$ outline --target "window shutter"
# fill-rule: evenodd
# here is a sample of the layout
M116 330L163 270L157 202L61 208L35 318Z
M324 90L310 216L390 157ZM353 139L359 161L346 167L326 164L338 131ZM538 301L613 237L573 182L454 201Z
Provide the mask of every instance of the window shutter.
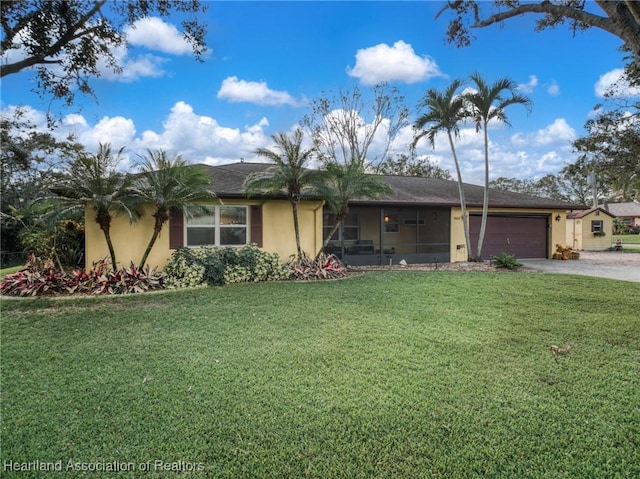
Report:
M250 234L252 243L256 243L258 247L262 247L263 243L263 237L262 214L262 205L251 205L250 208L250 225L251 229Z
M170 249L175 249L184 246L184 216L182 211L177 209L170 209L169 230L169 235Z

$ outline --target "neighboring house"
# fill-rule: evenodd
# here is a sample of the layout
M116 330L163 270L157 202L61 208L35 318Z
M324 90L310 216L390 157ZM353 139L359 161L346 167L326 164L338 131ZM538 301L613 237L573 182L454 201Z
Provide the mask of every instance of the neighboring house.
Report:
M571 211L567 214L566 233L566 245L578 250L604 250L611 247L611 236L613 232L613 220L614 216L603 208L599 207L583 210Z
M604 208L610 213L616 217L624 224L633 229L640 228L640 203L633 201L635 202L619 203L609 203L604 205Z
M410 263L457 262L467 260L457 182L430 178L383 176L394 192L377 200L353 199L348 216L326 250L340 255L346 263L355 265L396 263L403 259ZM255 243L264 250L278 253L284 261L296 252L291 206L286 197L248 198L244 192L244 181L252 173L266 170L270 164L241 162L222 166L206 166L219 201L210 205L207 214L188 217L174 213L151 253L148 263L153 266L163 267L174 249L182 246L195 247L203 245L236 246ZM580 210L581 206L546 198L540 198L498 190L491 190L489 200L490 206L487 230L483 251L484 258L506 252L521 258L550 258L558 243L564 244L566 233L566 210ZM152 232L153 218L148 214L132 226L125 217L116 217L112 224L112 237L118 260L124 265L139 261ZM300 236L303 250L313 256L321 247L325 236L333 224L333 216L320 199L307 199L299 205ZM87 267L91 267L92 262L108 256L104 237L88 211L86 218L86 247ZM466 184L465 188L473 249L478 236L483 195L483 187Z

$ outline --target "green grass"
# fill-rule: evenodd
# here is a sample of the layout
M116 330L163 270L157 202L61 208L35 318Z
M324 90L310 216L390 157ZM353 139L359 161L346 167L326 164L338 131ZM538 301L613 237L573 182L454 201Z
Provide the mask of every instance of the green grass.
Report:
M618 239L621 239L623 244L640 244L640 235L634 234L629 234L627 235L613 235L612 238L612 244L616 245L615 244Z
M24 264L12 267L0 269L0 278L4 277L5 276L16 272L21 270L25 268Z
M530 273L379 272L335 282L249 284L127 297L62 300L2 300L2 477L43 477L35 472L7 472L5 462L59 462L64 470L70 461L84 467L108 467L107 463L150 464L151 472L97 473L90 477L348 478L510 477L517 478L632 478L640 475L640 284L594 278ZM186 469L185 463L197 463L198 470L179 474L155 470L154 460ZM548 346L575 343L566 356L552 357ZM86 477L80 472L69 472L63 477Z

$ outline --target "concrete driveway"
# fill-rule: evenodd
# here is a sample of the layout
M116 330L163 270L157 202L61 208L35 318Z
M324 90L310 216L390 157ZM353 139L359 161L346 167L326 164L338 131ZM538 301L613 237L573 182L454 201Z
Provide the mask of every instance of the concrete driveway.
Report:
M610 251L593 252L589 251L581 251L579 260L567 260L529 259L519 260L525 267L539 271L553 273L583 275L634 282L640 282L640 253L629 253Z

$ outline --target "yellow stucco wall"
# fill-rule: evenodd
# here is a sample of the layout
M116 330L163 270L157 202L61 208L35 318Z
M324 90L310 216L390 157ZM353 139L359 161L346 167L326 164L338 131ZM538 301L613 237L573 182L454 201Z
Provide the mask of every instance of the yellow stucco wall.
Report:
M293 222L290 203L282 200L269 200L262 203L263 250L276 253L285 261L296 252ZM111 234L119 266L128 266L132 260L136 265L141 258L151 236L153 226L152 207L148 207L142 218L132 225L125 216L114 217L112 224ZM322 244L322 201L309 201L300 203L299 216L302 248L308 255L316 255ZM86 255L86 266L89 270L95 261L109 256L108 249L102 232L94 221L93 210L89 209L85 212ZM459 207L452 207L451 211L450 242L450 254L452 262L461 262L467 259L463 226ZM526 213L539 214L551 214L551 218L561 217L560 222L551 221L548 257L555 251L555 244L567 244L568 229L565 211L553 210L527 210ZM172 252L169 247L169 226L165 225L162 232L150 254L148 264L162 269ZM607 236L597 239L608 245L603 247L589 246L595 249L603 249L609 246L612 227L611 219L607 214L598 218L605 220L605 229ZM232 201L225 200L224 205L256 205L259 201ZM509 209L490 209L491 213L514 213ZM468 212L480 212L477 208ZM459 250L458 245L463 245Z
M264 202L262 211L263 217L263 250L278 253L281 258L286 261L292 255L296 255L296 246L291 205L288 201L279 201L273 200ZM319 201L300 202L298 209L298 214L300 230L301 247L304 252L314 257L322 245L322 209L323 203Z
M145 208L143 216L136 223L130 224L129 219L124 215L114 217L111 224L111 237L119 267L128 267L132 261L136 266L141 259L153 232L154 219L151 215L154 209L150 206ZM95 214L91 208L86 208L85 213L85 267L90 270L95 262L105 258L109 259L109 253L104 234L95 221ZM158 265L164 266L167 258L166 253L169 247L169 234L166 225L148 257L148 264L153 266Z
M566 238L566 211L562 210L545 210L541 209L523 210L516 210L505 208L495 208L489 209L489 213L516 213L539 214L550 214L552 219L548 245L547 257L550 258L556 248L556 244L565 244ZM466 261L467 257L467 252L465 246L465 239L460 206L451 208L451 248L450 253L452 262L459 262ZM467 214L476 213L481 213L481 208L472 208L467 210ZM560 216L560 221L555 221L556 216ZM458 245L462 246L459 250Z
M468 253L466 247L466 242L464 232L464 225L462 219L461 207L451 207L450 238L450 258L451 262L465 262L468 258Z
M263 250L278 253L284 262L289 256L296 253L296 247L291 207L289 201L272 200L264 202L262 210L263 234ZM154 221L152 215L153 209L150 205L145 211L143 217L133 224L124 216L115 217L112 222L111 236L119 266L128 266L132 260L136 265L140 260L151 237ZM322 244L322 202L302 202L299 206L299 217L302 249L310 255L315 255ZM86 257L85 268L90 269L97 260L110 257L103 233L95 222L93 210L88 207L85 212L85 235ZM173 251L169 249L169 225L166 223L152 250L147 261L150 266L162 269ZM260 201L234 201L224 200L224 205L257 205Z
M610 248L613 229L613 218L604 212L595 211L581 218L568 219L566 226L566 245L579 250L604 250ZM603 230L606 236L595 236L591 230L592 221L599 221L603 221Z

